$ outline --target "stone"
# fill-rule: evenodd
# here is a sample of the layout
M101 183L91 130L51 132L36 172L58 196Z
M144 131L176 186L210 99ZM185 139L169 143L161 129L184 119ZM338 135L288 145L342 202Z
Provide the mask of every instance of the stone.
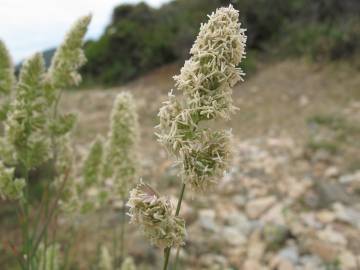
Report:
M360 229L360 211L353 209L349 207L345 207L343 204L339 203L335 203L333 207L335 211L336 219L340 220L341 221L350 224L359 229Z
M341 252L338 258L340 262L341 268L343 270L351 270L356 269L357 265L356 256L355 258L354 254L347 250L345 250Z
M282 203L278 203L273 206L261 217L261 221L262 221L265 223L273 223L281 225L285 225L285 221L283 211L285 207L286 206Z
M328 168L327 168L324 173L325 178L333 178L339 176L339 170L336 166L332 166Z
M225 221L226 221L228 225L235 228L245 235L249 235L249 234L252 230L252 224L244 214L237 212L233 212L227 216Z
M210 209L204 209L199 211L199 216L198 220L201 228L212 232L216 232L219 230L219 226L216 224L215 219L216 214L214 210Z
M318 256L322 259L327 262L333 262L335 257L337 257L339 252L335 245L331 244L327 242L316 239L309 239L307 245L308 250L312 253Z
M299 253L298 248L294 245L292 246L286 247L282 249L278 252L278 257L286 261L288 261L294 264L297 264L299 260Z
M360 170L352 174L343 175L339 177L339 182L343 184L347 184L349 183L356 182L354 181L360 182Z
M246 236L243 235L240 231L233 227L227 226L226 226L220 231L220 235L223 237L227 244L229 244L233 246L237 246L244 245L246 242L247 241Z
M253 260L249 259L251 260L246 260L243 266L242 270L261 270L263 269L260 263L255 260Z
M325 208L332 204L333 203L339 202L344 203L351 203L351 199L349 195L341 184L335 182L331 182L319 180L315 182L315 190L319 197L319 207L323 207Z
M261 236L260 232L256 231L250 237L247 249L247 255L248 259L250 259L260 261L263 256L265 252L266 247L265 243L261 240Z
M345 246L347 243L347 239L340 233L334 230L329 226L328 226L323 230L319 231L317 235L318 235L319 239L325 241L338 245Z
M317 211L316 216L317 220L324 224L332 223L336 218L336 216L334 212L327 210L322 210L318 212Z
M235 205L241 208L245 206L246 202L246 200L245 196L241 195L237 195L233 196L232 200Z
M309 103L309 98L307 96L303 95L302 95L299 100L299 106L302 107L306 107Z
M276 202L276 197L274 196L266 196L268 197L264 197L253 200L246 204L246 213L250 219L256 219L258 218L268 209Z
M285 260L280 260L280 262L278 264L277 269L280 270L295 270L295 268L293 264L289 261Z
M305 255L300 258L300 263L302 266L302 267L298 269L305 270L326 270L324 266L323 268L323 263L321 259L317 256L311 255Z
M216 254L208 254L201 256L201 264L204 266L210 267L214 267L215 265L220 266L222 266L218 269L225 269L222 267L226 267L228 263L227 264L227 260L224 256Z

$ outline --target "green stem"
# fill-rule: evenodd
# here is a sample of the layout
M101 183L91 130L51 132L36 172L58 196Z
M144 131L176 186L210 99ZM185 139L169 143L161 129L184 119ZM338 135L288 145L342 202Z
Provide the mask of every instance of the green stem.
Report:
M126 213L126 208L125 206L126 202L127 201L123 200L122 214L121 223L121 231L120 238L121 244L120 257L122 261L124 260L125 244L125 229L126 223L125 225Z
M174 270L177 270L178 263L179 259L180 247L178 247L177 250L175 260Z
M26 269L30 270L31 268L31 257L30 259L31 249L30 233L29 231L30 223L29 218L30 220L29 209L29 178L27 165L24 162L23 167L23 176L26 182L25 191L25 198L23 202L24 222L23 232L23 236L25 244L25 248L24 252L26 256L26 261L25 266L26 264Z
M180 212L182 202L186 185L187 184L183 183L182 186L181 190L180 195L177 206L175 216L178 216ZM171 251L171 247L168 247L164 249L164 259L163 270L167 270L169 259Z

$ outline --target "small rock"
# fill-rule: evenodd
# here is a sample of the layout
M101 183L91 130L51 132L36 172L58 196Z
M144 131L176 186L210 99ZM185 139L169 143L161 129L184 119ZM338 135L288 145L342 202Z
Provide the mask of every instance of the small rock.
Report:
M327 168L324 173L325 178L333 178L339 176L339 169L337 167L333 166L328 168Z
M264 254L265 250L266 247L264 242L261 241L261 236L260 232L256 231L251 235L247 249L247 255L248 259L252 259L255 260L260 261Z
M351 199L349 195L347 193L344 187L340 184L335 182L331 183L327 181L325 181L319 180L315 182L315 189L319 197L319 206L322 207L326 208L327 207L333 203L339 202L346 203L351 203Z
M250 201L246 206L246 212L249 218L254 219L258 218L261 214L262 214L273 205L276 201L276 197L274 196L267 196L269 197L264 197Z
M252 228L252 224L244 214L238 212L236 213L235 214L234 212L227 216L226 221L231 227L235 227L237 229L242 233L246 235L247 235L251 232Z
M357 265L356 257L350 251L346 250L345 250L341 252L338 258L340 262L341 268L343 270L349 270L356 269Z
M261 221L262 221L265 223L273 223L281 225L285 225L285 221L283 211L285 207L286 206L282 203L277 203L279 204L276 204L272 207L261 217Z
M360 170L352 174L344 175L343 175L339 178L339 182L343 184L346 184L357 181L360 182Z
M340 203L335 203L333 207L335 211L336 218L341 221L344 222L348 223L354 226L359 229L360 229L360 211L347 207Z
M247 239L246 238L240 231L233 227L227 226L223 228L220 233L227 243L234 246L237 246L245 244Z
M323 210L316 213L316 217L321 223L326 224L330 223L334 221L336 217L334 212L327 210Z
M232 199L232 200L236 206L241 207L241 208L245 206L246 202L246 198L244 196L240 195L235 195Z
M242 269L245 270L262 270L262 267L260 263L254 260L253 260L249 259L251 260L246 260L244 264Z
M295 264L298 262L299 258L299 253L298 249L295 245L293 246L287 247L279 251L281 252L278 253L278 257L283 259L284 260L291 262L294 264Z
M340 233L334 230L329 226L323 230L319 231L318 234L319 239L325 241L335 244L345 246L347 243L347 241L345 237Z
M218 231L219 228L215 221L215 216L216 214L214 210L210 209L204 209L199 211L199 223L201 228L214 232Z
M307 212L309 213L304 213L300 214L301 219L303 222L303 223L312 228L316 229L320 229L324 226L315 218L315 214L312 212Z
M216 265L223 267L226 267L227 265L227 260L224 256L215 254L208 254L201 256L201 263L203 266L212 267ZM222 269L224 268L219 268Z
M279 267L276 269L281 270L293 270L295 269L294 265L290 262L286 260L280 260L280 261L277 267Z
M327 262L333 262L335 257L336 258L338 254L338 250L335 245L320 240L314 239L313 240L309 239L307 245L308 249L311 253L315 254Z
M312 255L308 255L301 257L300 262L303 267L298 269L305 270L325 270L325 267L323 267L323 263L319 257Z
M303 95L302 95L299 100L299 103L300 107L304 107L308 105L309 104L309 100L307 96Z

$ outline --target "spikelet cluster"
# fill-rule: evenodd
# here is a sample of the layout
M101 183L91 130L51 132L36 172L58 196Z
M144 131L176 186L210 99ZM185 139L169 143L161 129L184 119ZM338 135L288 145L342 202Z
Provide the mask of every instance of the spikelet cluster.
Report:
M216 131L201 128L200 123L204 121L220 119L228 120L235 109L232 98L232 87L242 79L243 72L237 66L245 56L245 45L246 41L245 30L240 27L238 11L231 6L219 9L209 16L209 21L201 26L200 32L190 52L191 58L187 60L179 75L174 77L176 89L182 93L181 99L173 94L173 90L169 94L169 98L164 104L159 113L160 122L157 135L160 142L165 145L169 152L175 155L182 168L183 179L195 190L204 190L223 174L228 165L231 154L229 145L231 136L230 131Z
M5 124L5 137L7 141L13 148L16 160L28 168L34 167L40 164L49 158L49 150L50 144L48 134L47 118L48 108L44 92L43 78L45 73L44 62L43 58L41 54L36 54L25 62L21 70L18 85L17 83L15 98L12 103Z
M4 43L0 39L0 93L5 95L10 93L12 90L15 84L15 80L14 69L12 61L8 51Z
M22 199L23 197L23 189L25 186L25 180L23 179L17 179L19 178L14 179L14 168L6 168L3 163L4 162L0 161L0 198L5 199L15 200L16 199Z
M101 137L97 137L90 147L90 150L84 162L83 171L84 184L88 186L99 182L100 180L100 176L103 157L103 140Z
M74 86L78 85L81 81L81 76L78 71L86 62L86 58L82 49L83 41L85 35L89 24L91 19L91 15L80 18L77 22L75 22L66 36L63 43L58 49L55 54L51 65L49 69L49 76L48 78L51 82L52 87L55 89L63 89L67 87Z
M134 262L132 258L131 257L127 257L123 262L121 268L121 270L136 270L136 267Z
M99 267L97 267L101 270L112 270L113 268L112 256L111 255L107 247L105 246L101 246L100 253Z
M186 235L185 227L185 223L183 219L173 215L174 209L169 199L160 195L148 185L141 183L130 192L130 197L127 205L129 208L129 214L131 218L131 223L137 224L152 244L161 248L184 245L185 233Z
M76 188L79 207L80 213L86 213L95 210L99 208L105 203L106 199L106 187L102 177L102 171L104 152L104 142L102 137L97 137L91 145L88 153L83 164L82 173L82 180L78 183Z
M15 74L13 65L12 60L6 47L4 43L0 39L0 98L1 96L0 103L0 121L4 121L6 119L6 115L9 108L10 98L12 93L15 86Z
M138 115L137 115L135 102L131 94L127 92L124 92L119 94L116 98L111 115L111 125L105 149L105 153L103 173L103 177L110 181L117 194L124 198L125 198L138 175L138 162L137 151L139 136Z

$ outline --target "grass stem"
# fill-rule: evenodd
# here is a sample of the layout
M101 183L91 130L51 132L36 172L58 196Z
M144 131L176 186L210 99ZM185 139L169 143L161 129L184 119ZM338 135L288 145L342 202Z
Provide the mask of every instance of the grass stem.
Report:
M182 186L179 199L178 202L175 214L175 216L178 216L180 212L182 201L183 199L186 186L185 182L184 184L183 182ZM169 259L171 251L171 247L168 247L164 249L164 259L163 270L167 270L168 265L169 261Z

